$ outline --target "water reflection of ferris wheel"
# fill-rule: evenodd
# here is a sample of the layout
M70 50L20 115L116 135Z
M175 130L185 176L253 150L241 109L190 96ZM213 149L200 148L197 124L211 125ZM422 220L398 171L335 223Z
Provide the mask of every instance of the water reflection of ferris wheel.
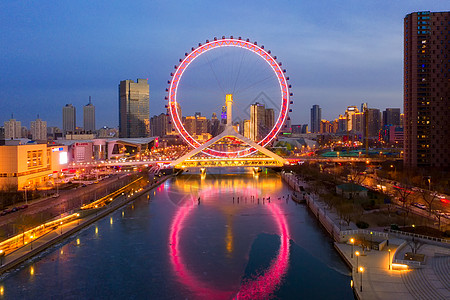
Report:
M199 147L204 141L200 140L185 126L186 116L194 116L198 111L207 116L215 113L219 122L224 117L222 108L226 94L233 94L233 109L234 123L243 130L246 122L250 121L250 106L257 102L268 111L273 115L272 122L267 122L260 135L251 137L261 146L266 146L277 136L282 128L288 114L291 95L289 91L288 79L277 58L256 43L252 43L248 40L224 38L215 39L195 48L189 53L185 53L185 58L180 60L180 64L175 67L168 90L168 106L174 127L184 140L193 147ZM214 156L223 156L224 152L209 148L204 153ZM249 154L248 148L235 151L234 156L244 156Z

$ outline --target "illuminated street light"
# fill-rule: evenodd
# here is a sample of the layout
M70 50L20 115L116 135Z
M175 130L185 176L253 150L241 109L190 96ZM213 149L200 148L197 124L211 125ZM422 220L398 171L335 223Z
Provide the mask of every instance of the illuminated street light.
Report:
M391 270L391 266L390 263L391 265L391 260L390 256L391 254L391 249L388 249L389 257L388 266L388 270Z
M3 258L5 255L5 254L4 250L0 250L0 266L4 265L3 264Z
M354 243L354 238L352 238L351 237L350 242L352 245L351 259L352 257L353 259L353 255Z
M363 288L362 275L364 271L364 269L365 268L361 267L359 269L361 275L360 279L361 277L360 288L360 292L362 292Z
M355 253L357 260L356 269L356 273L358 273L359 261L358 263L360 253L361 252L357 251Z

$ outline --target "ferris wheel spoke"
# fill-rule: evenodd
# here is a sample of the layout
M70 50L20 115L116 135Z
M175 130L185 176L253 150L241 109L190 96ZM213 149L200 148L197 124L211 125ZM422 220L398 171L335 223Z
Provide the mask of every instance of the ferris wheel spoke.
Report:
M208 55L208 53L205 53L205 56L207 60L209 66L219 87L225 95L225 91L224 89L220 83L220 82L217 76L216 72L215 72L211 62L210 61Z
M271 76L268 76L258 81L253 83L249 86L242 90L238 90L234 93L237 95L241 94L246 91L267 80L272 79L273 79L273 75L269 75Z

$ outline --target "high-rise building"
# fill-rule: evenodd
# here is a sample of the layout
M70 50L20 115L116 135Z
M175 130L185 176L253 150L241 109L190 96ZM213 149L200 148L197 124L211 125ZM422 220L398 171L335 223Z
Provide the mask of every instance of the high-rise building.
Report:
M379 132L381 128L381 114L379 109L369 108L367 110L368 116L367 121L368 119L368 137L373 139L378 137Z
M434 12L425 11L408 14L404 19L404 166L409 167L431 167L450 168L450 125L449 121L450 109L450 69L449 65L450 51L449 39L450 33L450 12Z
M313 106L311 109L311 133L319 133L320 131L320 123L322 119L321 112L321 107L320 109L319 105L313 105Z
M196 113L196 134L199 135L206 133L208 133L207 128L207 121L206 117L202 116L200 115L202 114L197 115Z
M22 132L22 129L21 122L14 119L10 119L9 121L5 121L4 123L5 135L5 140L17 139L22 137L21 130Z
M256 103L251 105L250 110L251 108L250 117L250 138L255 141L259 141L263 139L265 137L266 133L266 122L265 118L266 116L266 112L265 105L257 102Z
M197 130L196 126L197 124L195 116L186 116L184 123L184 126L187 132L192 136L196 134L196 130Z
M91 97L89 95L89 103L83 107L83 128L85 132L93 132L96 130L95 123L95 107L92 103L91 101Z
M354 114L359 113L359 111L356 106L348 106L345 112L345 116L347 120L347 126L346 131L348 132L352 132L354 131L353 116Z
M251 137L251 124L250 120L244 120L243 123L243 136L244 136L250 139Z
M383 124L384 126L389 125L395 125L399 126L400 124L400 108L386 108L385 112L384 110L383 113Z
M226 124L227 120L227 115L226 110L227 110L226 106L222 106L221 113L221 122L222 124Z
M63 108L63 133L66 134L67 132L74 133L76 128L76 111L75 107L71 104L66 104Z
M266 134L270 133L269 132L273 127L275 122L274 109L273 109L270 108L265 110L265 122L266 130L267 130Z
M35 121L31 121L30 123L30 127L31 135L33 140L40 140L42 141L47 140L47 122L40 119L39 120L39 115L38 117Z
M161 113L161 114L157 116L153 116L150 120L150 124L151 134L153 136L164 137L167 133L167 120L169 117L168 118L167 114Z
M149 136L150 131L149 108L149 85L147 79L137 79L136 83L132 80L124 80L120 82L119 87L119 136L125 138L133 138Z

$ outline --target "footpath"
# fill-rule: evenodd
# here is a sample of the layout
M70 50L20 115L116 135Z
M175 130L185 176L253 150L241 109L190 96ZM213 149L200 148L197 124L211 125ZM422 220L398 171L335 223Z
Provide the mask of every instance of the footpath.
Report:
M334 240L335 248L352 271L352 286L356 299L401 300L418 299L450 299L450 243L428 240L418 236L404 235L397 233L390 233L373 229L364 230L358 229L354 223L343 222L335 211L328 209L327 205L316 195L301 192L300 186L307 187L307 183L290 173L282 173L282 178L298 193L303 193L307 206ZM406 254L412 252L413 247L417 248L417 253L424 256L422 261L404 259Z
M73 221L60 225L56 228L48 233L38 238L18 249L2 257L0 254L0 275L17 266L53 245L58 243L67 238L100 219L106 216L119 208L132 201L154 188L155 188L174 175L162 176L157 182L156 182L147 186L141 190L128 195L126 194L118 197L106 206L96 209L91 210L88 212L80 211L80 217Z

